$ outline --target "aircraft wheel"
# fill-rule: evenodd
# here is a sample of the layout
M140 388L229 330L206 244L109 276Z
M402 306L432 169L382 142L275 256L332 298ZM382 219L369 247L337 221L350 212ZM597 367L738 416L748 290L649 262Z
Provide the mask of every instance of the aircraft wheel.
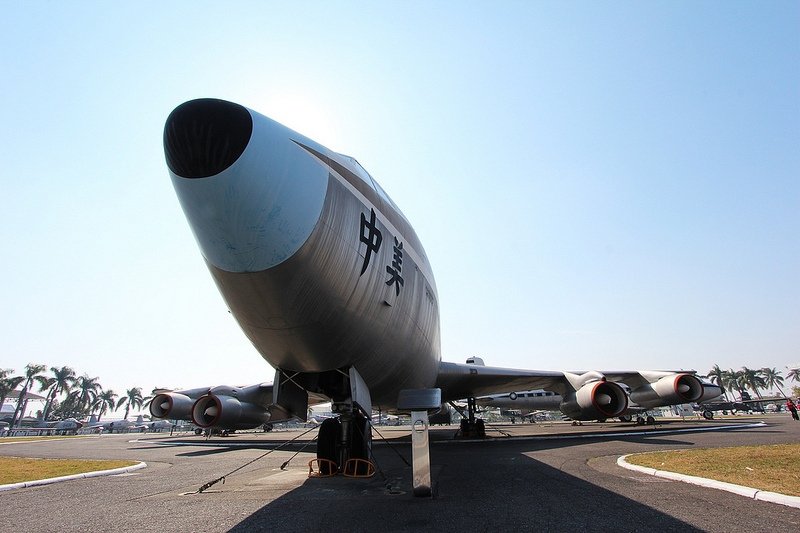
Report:
M354 415L351 426L352 430L351 441L351 445L349 458L358 458L368 460L370 459L371 438L371 431L368 419L359 413ZM356 468L356 475L367 475L368 464L360 463Z
M704 418L708 420L712 420L714 415L713 411L709 410L704 410L702 414Z
M201 435L203 432L203 430L199 428L196 428L194 431L195 435Z
M620 421L625 422L631 422L632 420L632 416L630 415L623 415L619 417Z
M639 416L637 416L636 420L636 424L639 425L644 425L645 421L645 420L643 417Z
M655 418L652 416L647 416L647 417L646 421L647 425L655 425Z
M317 449L317 458L332 461L335 465L338 461L336 450L336 446L339 436L341 425L339 418L328 418L323 421L318 434ZM329 463L323 461L320 465L320 474L325 475L331 475L335 473Z

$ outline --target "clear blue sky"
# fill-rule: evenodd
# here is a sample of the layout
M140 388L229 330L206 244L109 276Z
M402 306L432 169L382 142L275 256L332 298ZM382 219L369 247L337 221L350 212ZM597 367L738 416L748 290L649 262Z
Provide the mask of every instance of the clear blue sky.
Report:
M381 183L415 226L434 267L441 305L443 358L456 362L477 354L493 365L540 369L690 368L787 367L800 361L800 3L735 2L506 2L495 5L479 2L304 2L300 8L289 2L4 2L0 21L2 237L0 367L20 370L29 362L70 366L120 393L129 387L186 387L271 381L273 373L239 331L209 276L168 179L161 140L164 121L174 106L196 97L222 97L258 110L334 149L356 157Z

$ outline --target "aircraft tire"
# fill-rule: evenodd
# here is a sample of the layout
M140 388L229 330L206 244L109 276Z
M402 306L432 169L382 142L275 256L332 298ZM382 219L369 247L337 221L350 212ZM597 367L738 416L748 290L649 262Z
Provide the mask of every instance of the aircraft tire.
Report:
M652 416L647 416L646 421L647 425L655 425L655 418Z
M713 411L709 410L704 410L702 414L703 417L708 420L712 420L714 416L714 415Z
M317 459L325 459L337 464L338 460L336 446L339 436L341 425L339 418L328 418L322 422L318 435L317 450ZM330 475L334 473L330 469L329 463L323 462L320 466L320 473L323 475Z
M371 434L368 419L359 413L356 413L353 418L351 428L352 428L351 445L349 457L362 459L366 460L370 460ZM356 475L366 475L367 465L360 463L356 471Z
M352 423L352 433L350 457L353 458L369 459L370 443L370 430L367 418L359 413L354 415Z

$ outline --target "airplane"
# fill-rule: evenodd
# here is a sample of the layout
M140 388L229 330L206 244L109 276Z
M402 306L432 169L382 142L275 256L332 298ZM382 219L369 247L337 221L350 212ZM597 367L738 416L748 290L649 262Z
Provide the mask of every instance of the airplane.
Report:
M28 431L40 431L46 434L51 434L53 433L62 435L74 433L83 426L83 423L73 418L67 418L62 420L46 422L40 419L24 418L17 429L24 429ZM4 421L0 421L0 433L9 428L9 423Z
M775 410L780 411L787 398L782 396L774 396L753 399L747 391L740 391L740 401L724 399L726 400L709 401L706 399L702 399L695 404L695 410L701 413L703 417L709 420L713 419L715 412L721 411L725 416L729 412L736 415L739 411L747 413L752 411L759 412L765 412L765 404L771 404L775 405Z
M164 393L153 400L150 413L159 418L190 417L200 427L254 427L269 420L306 419L308 406L320 397L330 402L337 416L321 423L316 456L340 469L348 459L370 459L369 417L374 407L397 412L400 391L415 391L432 403L471 398L466 429L478 428L482 421L474 419L474 397L504 392L542 388L562 395L561 411L574 419L614 418L628 409L628 396L619 383L626 383L637 398L660 398L665 401L694 402L702 397L704 387L692 371L537 371L442 361L440 346L439 301L432 268L414 228L380 185L354 158L336 152L244 106L224 100L205 98L182 103L166 119L163 138L168 174L209 271L231 313L255 348L275 372L273 382L242 387L212 387ZM226 364L223 357L208 364Z
M159 432L163 430L168 430L173 429L175 425L173 421L167 420L144 420L140 423L135 424L135 429L138 429L142 431L153 432Z
M57 431L62 432L76 431L83 427L83 423L74 418L67 418L62 420L53 422L47 422L46 427L54 429Z
M537 390L518 391L497 395L492 395L476 398L476 405L502 408L503 409L524 411L541 410L559 410L563 397L553 391ZM630 422L635 415L637 423L641 424L645 423L652 424L656 422L652 416L645 417L646 413L655 408L682 404L686 402L657 398L641 398L638 403L630 397L631 392L629 386L622 384L623 389L629 394L628 403L628 408L617 416L622 422ZM719 386L701 380L703 392L699 402L709 401L720 396L723 392ZM606 420L603 416L600 420Z
M112 433L115 431L122 432L127 430L128 431L132 429L141 429L145 424L144 420L142 415L138 415L134 422L126 419L109 420L104 422L98 422L94 421L94 416L93 414L87 426L88 429L101 429L104 431L108 431Z

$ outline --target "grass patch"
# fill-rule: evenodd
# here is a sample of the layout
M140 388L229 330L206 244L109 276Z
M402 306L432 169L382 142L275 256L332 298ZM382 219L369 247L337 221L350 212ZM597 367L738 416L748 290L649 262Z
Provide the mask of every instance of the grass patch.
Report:
M632 455L626 458L629 463L651 468L712 479L746 486L762 490L780 493L793 496L800 496L800 444L785 444L781 445L771 445L654 452Z
M51 435L49 436L35 436L13 437L4 437L0 438L0 444L9 443L31 441L50 439L80 438L87 438L90 436L84 435Z
M6 484L23 482L49 478L131 466L136 465L137 461L112 460L49 459L34 458L0 457L0 484Z

